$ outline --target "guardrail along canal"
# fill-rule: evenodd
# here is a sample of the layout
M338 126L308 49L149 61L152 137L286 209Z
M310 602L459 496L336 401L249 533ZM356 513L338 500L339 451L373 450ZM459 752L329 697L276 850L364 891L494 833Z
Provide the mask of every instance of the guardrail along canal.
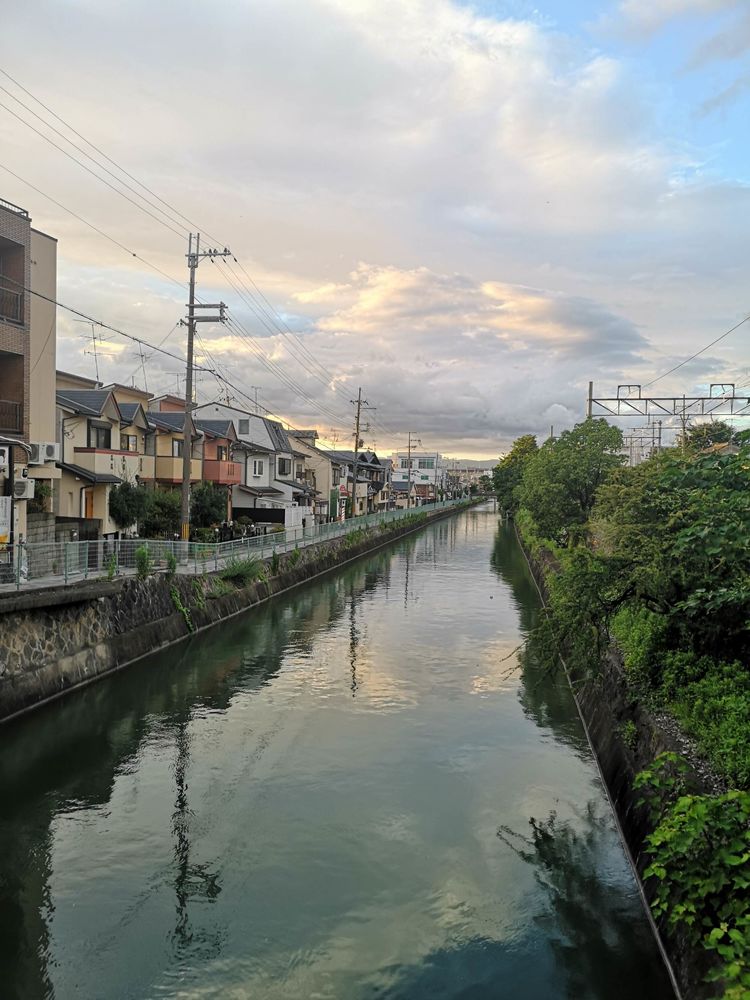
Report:
M0 963L3 997L109 1000L164 998L479 1000L662 1000L672 995L566 683L514 651L538 617L538 600L520 549L491 512L481 508L448 518L326 578L107 678L0 730Z

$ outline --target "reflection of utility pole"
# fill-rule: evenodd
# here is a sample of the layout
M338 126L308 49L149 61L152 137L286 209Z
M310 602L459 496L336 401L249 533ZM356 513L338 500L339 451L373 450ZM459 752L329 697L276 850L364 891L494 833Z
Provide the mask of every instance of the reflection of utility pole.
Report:
M195 299L196 270L201 259L230 256L230 251L225 247L222 252L215 249L200 251L200 233L189 233L189 243L187 256L189 271L189 295L187 323L187 347L185 401L185 414L183 426L183 449L181 515L182 528L181 534L184 541L189 539L191 465L193 425L191 413L194 407L193 396L193 361L196 324L202 322L216 323L225 321L225 303L196 304ZM197 309L219 309L219 316L195 316Z
M357 631L356 622L356 613L354 589L352 589L350 604L350 649L351 687L352 698L355 698L358 685L356 669L357 663L357 656L359 636Z
M174 936L179 947L186 948L193 942L193 933L190 927L189 904L191 897L213 902L222 890L217 875L208 871L205 865L191 864L190 855L189 817L187 773L190 760L189 746L190 742L186 723L182 718L177 725L176 754L174 769L177 793L172 821L172 829L175 836L175 857L176 869L174 885L176 898L176 922Z

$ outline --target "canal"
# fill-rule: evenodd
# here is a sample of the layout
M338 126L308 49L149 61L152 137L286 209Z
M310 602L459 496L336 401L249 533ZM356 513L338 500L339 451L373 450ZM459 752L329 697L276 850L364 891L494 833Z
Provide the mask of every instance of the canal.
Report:
M665 1000L672 995L566 682L516 651L539 615L538 599L516 540L491 511L478 508L435 524L338 572L123 671L0 730L0 995L6 1000L143 1000L147 998L378 1000Z

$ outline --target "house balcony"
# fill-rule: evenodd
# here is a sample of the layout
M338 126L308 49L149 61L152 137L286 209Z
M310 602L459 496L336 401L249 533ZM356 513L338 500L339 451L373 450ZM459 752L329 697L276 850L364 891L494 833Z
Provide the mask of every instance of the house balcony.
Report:
M0 399L0 432L15 434L21 434L23 431L23 417L22 406L21 402Z
M16 284L10 285L0 279L0 321L16 325L22 326L24 322L24 295L23 291L19 291Z
M242 467L240 463L233 462L214 459L205 459L203 463L203 479L219 485L237 485L241 483L242 479L241 473Z
M107 474L116 476L124 481L134 482L137 476L139 480L149 480L154 478L154 457L130 451L95 449L77 447L73 449L74 456L72 460L74 464L87 471L99 475ZM66 453L66 459L70 460Z
M157 482L178 483L182 482L183 459L169 456L156 456L155 463L155 478ZM202 463L200 459L192 458L190 465L190 472L191 482L197 482L202 480Z

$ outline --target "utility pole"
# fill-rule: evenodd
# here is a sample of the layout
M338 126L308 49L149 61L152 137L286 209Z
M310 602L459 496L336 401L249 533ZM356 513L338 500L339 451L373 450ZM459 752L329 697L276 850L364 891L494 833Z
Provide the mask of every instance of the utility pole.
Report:
M254 406L256 415L260 414L259 413L258 402L258 392L263 387L254 385L249 388L253 389L254 401Z
M215 249L200 251L200 234L190 233L187 258L189 271L189 295L187 323L186 376L185 395L185 414L183 426L183 454L181 502L181 538L188 542L190 533L190 491L193 423L192 419L193 401L193 368L195 328L198 322L224 323L226 307L225 303L195 304L195 293L196 271L201 259L218 257L231 256L231 252L225 247L222 252ZM219 309L218 316L195 316L197 309Z
M357 407L355 421L354 444L353 478L352 499L352 517L357 516L357 484L358 462L358 453L360 445L360 432L361 412L364 404L365 408L368 409L367 400L362 400L362 390L359 386L357 399L350 402Z
M408 431L407 458L408 473L407 490L407 509L409 509L411 505L412 466L411 452L412 450L412 435L417 432ZM415 443L421 446L421 439L415 439Z

